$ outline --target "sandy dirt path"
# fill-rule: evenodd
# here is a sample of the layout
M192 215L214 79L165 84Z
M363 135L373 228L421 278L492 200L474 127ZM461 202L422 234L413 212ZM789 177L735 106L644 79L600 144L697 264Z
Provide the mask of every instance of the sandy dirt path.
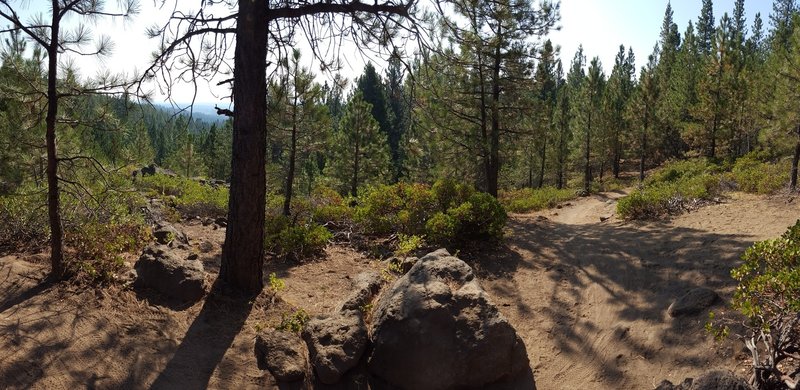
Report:
M673 299L692 288L702 286L714 289L727 301L734 287L728 271L737 264L740 253L754 241L778 236L800 217L800 205L786 197L767 198L736 194L722 203L708 206L665 222L627 223L614 217L616 202L625 192L597 194L570 202L562 208L512 217L505 250L498 257L481 262L484 284L525 340L539 389L595 388L600 389L653 389L663 378L677 382L712 368L722 367L741 371L741 347L733 342L715 343L703 328L707 318L704 314L675 320L665 312ZM717 305L714 310L726 310L725 305Z

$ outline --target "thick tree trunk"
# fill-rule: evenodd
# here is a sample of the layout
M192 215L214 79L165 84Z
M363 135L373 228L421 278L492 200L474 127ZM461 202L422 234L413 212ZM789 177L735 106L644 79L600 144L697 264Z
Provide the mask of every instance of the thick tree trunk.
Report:
M48 106L46 117L46 140L48 199L48 213L50 229L51 259L51 273L54 278L61 278L65 276L66 268L63 256L63 233L60 212L60 201L58 177L58 163L56 143L56 122L58 110L57 82L58 60L57 44L58 40L60 19L58 10L59 6L59 1L52 0L53 11L50 46L48 48L48 92L47 96Z
M798 139L796 143L795 150L793 157L791 170L790 181L790 190L794 192L797 188L798 174L798 165L800 162L800 127L798 127L797 132Z
M560 132L559 139L558 163L557 182L557 188L562 189L564 185L564 176L565 154L564 150L565 148L565 138L564 129L562 128Z
M236 32L233 93L235 105L233 124L233 134L232 167L228 217L229 221L224 244L219 278L234 288L250 294L258 294L263 286L263 254L266 184L266 93L267 16L268 10L265 2L258 0L244 0L239 2L239 14Z

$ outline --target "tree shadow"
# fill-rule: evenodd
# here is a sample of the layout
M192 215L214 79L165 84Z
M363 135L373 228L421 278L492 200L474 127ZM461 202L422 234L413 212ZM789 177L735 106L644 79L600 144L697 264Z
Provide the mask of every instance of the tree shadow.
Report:
M564 354L578 366L594 366L602 383L624 384L630 374L621 368L627 356L636 356L647 360L672 361L676 366L688 368L704 367L714 356L693 356L688 354L689 349L671 348L680 345L706 343L709 337L702 328L707 311L694 317L669 318L665 313L672 301L692 288L701 287L712 288L728 299L736 283L730 277L730 269L736 266L739 254L755 240L752 236L715 233L657 223L628 224L619 222L594 223L582 225L563 224L544 219L514 218L508 224L513 232L503 247L490 253L472 253L468 255L480 276L490 287L486 289L499 300L501 306L509 307L513 317L523 319L536 318L547 325L525 325L537 332L545 330L552 339L558 354ZM597 302L610 310L608 314L620 322L612 326L586 313L592 306L585 304L592 299L601 299ZM527 289L539 289L538 301L532 301ZM630 335L654 334L648 341ZM541 286L530 285L539 279Z
M212 375L244 325L252 309L252 300L239 296L224 285L222 281L217 281L208 295L200 312L190 326L177 349L151 386L151 389L206 389ZM120 388L130 388L139 383L134 376L130 376Z

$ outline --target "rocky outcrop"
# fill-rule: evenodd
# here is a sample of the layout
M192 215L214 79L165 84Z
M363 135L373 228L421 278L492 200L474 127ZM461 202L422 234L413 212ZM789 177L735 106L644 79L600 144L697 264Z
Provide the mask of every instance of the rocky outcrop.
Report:
M134 266L137 276L135 286L152 288L164 295L184 301L198 301L205 293L205 282L203 264L197 260L182 260L175 256L164 246L151 245L146 248Z
M438 250L422 258L381 297L373 313L372 336L373 348L368 361L368 370L393 386L409 389L422 389L480 388L521 373L529 367L525 346L513 328L492 303L467 264L443 250Z
M747 382L730 371L724 370L715 370L707 373L695 379L690 390L750 390L752 389Z
M292 382L300 380L305 377L307 362L305 347L302 340L294 334L278 330L271 330L257 335L255 343L255 354L259 368L264 369L268 369L275 379L280 382Z
M180 244L186 245L189 243L187 235L169 223L157 222L153 231L153 236L158 244L167 245L174 241Z
M303 337L308 347L311 362L318 379L325 384L336 384L346 372L358 364L367 346L368 340L367 329L360 312L351 310L349 311L341 311L333 315L314 318L307 323L303 332Z
M692 289L685 294L674 301L668 309L668 314L672 317L678 317L698 314L718 301L719 297L717 293L710 289L701 287Z

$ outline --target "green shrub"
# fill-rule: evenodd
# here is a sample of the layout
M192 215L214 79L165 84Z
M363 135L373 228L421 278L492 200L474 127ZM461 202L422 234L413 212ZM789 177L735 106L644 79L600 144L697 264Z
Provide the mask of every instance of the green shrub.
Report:
M554 187L544 187L540 189L525 188L517 190L505 191L500 194L500 200L504 207L510 212L519 213L531 212L554 207L559 203L576 198L576 191L568 189L558 189Z
M174 195L175 205L183 214L193 216L209 216L213 217L226 215L229 193L228 189L224 187L214 187L202 184L193 179L156 174L142 177L137 184L142 188L149 191L153 195L165 198Z
M471 186L467 184L458 182L452 179L447 178L437 180L431 188L439 206L439 210L444 211L461 204L468 200L471 195L475 193L475 189Z
M395 255L400 257L409 255L412 252L422 247L424 240L422 236L414 235L406 235L402 233L398 235L398 241L397 248L395 251Z
M462 243L469 240L493 240L502 238L504 225L507 219L507 214L498 200L485 193L473 193L465 202L444 212L437 213L427 222L426 229L429 236L434 242L451 242Z
M393 185L383 185L372 187L365 194L355 212L355 220L363 227L366 232L376 234L386 234L398 232L409 234L420 234L424 232L426 221L437 211L437 199L429 187L423 184L415 184L400 183Z
M617 206L617 212L620 217L627 219L652 219L661 217L668 214L678 214L695 206L698 202L711 200L721 193L720 176L720 167L703 159L670 162L646 180L644 186L618 201Z
M756 365L753 369L756 388L763 388L766 383L781 383L783 376L800 368L800 362L790 358L800 346L800 219L796 224L788 229L780 238L758 242L746 250L742 257L743 264L731 271L732 277L739 282L732 301L732 306L749 319L746 324L749 334L743 337Z
M280 257L285 257L294 260L300 260L323 253L325 247L332 237L330 231L323 226L311 222L305 223L293 224L290 218L282 215L267 214L265 222L265 246L267 250L274 253Z
M150 231L140 219L130 218L124 222L119 220L107 222L90 221L66 230L64 240L70 262L73 270L85 275L95 282L103 283L112 282L124 266L124 253L138 253L150 239Z
M11 247L17 250L25 246L30 247L40 247L46 244L49 236L45 189L34 190L26 188L22 191L30 191L30 194L13 194L0 197L0 247Z
M736 160L731 170L730 176L737 185L738 189L744 192L759 194L771 194L777 192L788 185L790 169L788 160L773 164L766 162L760 160L757 154L751 153Z
M321 224L332 224L336 226L340 226L353 218L353 213L352 208L348 207L343 198L333 189L325 186L321 186L314 189L311 195L310 200L312 215L311 217L314 222Z

